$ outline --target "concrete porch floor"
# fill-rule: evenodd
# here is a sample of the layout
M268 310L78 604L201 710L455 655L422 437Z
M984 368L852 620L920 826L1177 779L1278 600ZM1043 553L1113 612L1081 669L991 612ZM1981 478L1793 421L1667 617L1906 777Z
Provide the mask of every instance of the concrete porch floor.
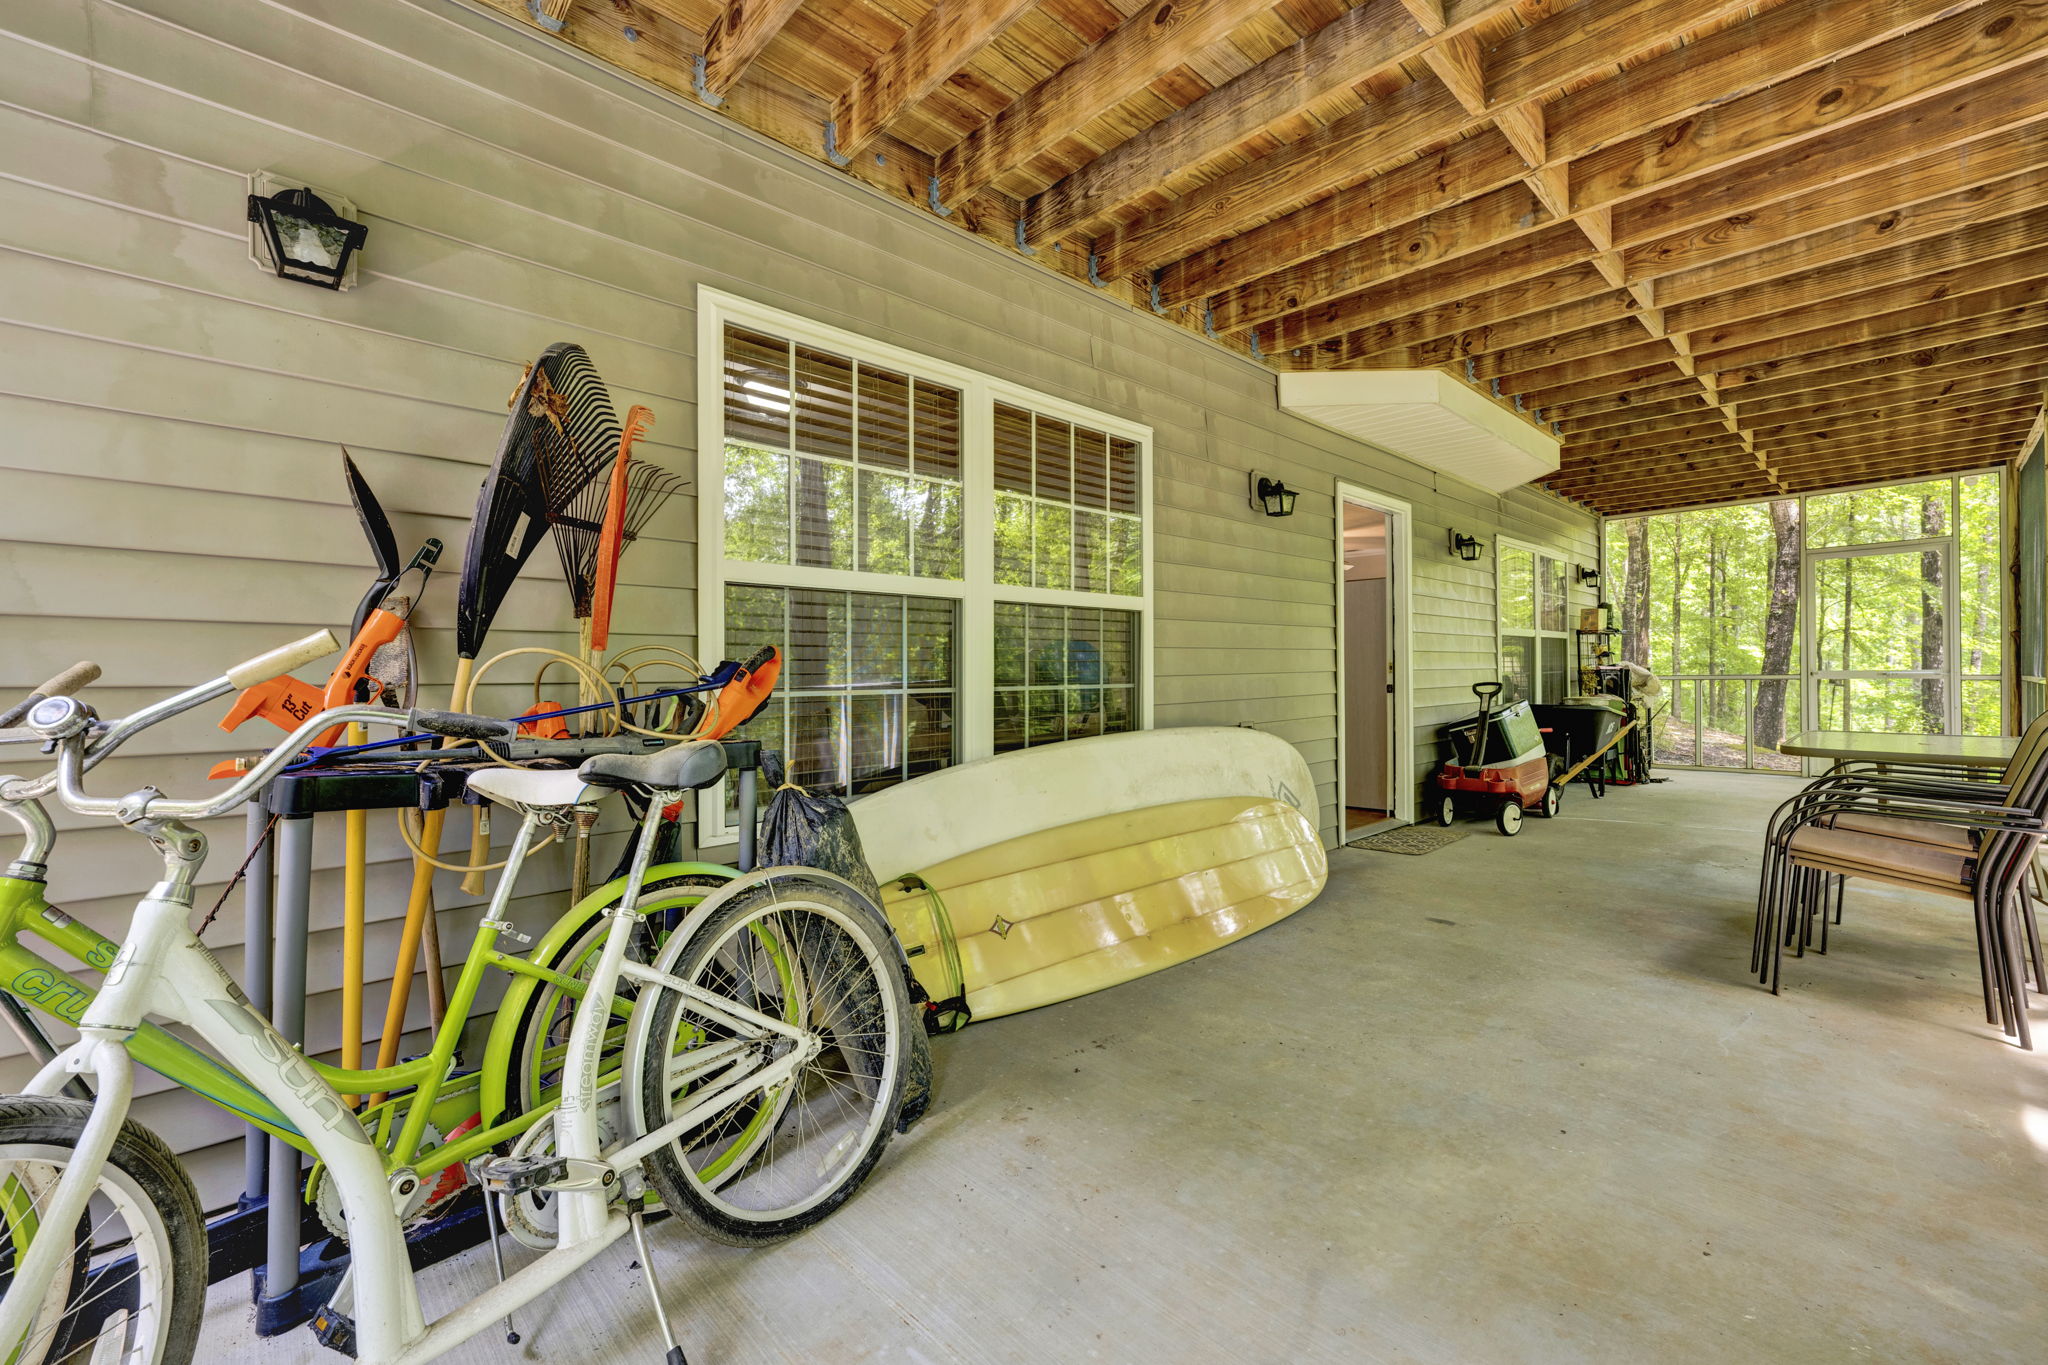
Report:
M2006 1045L1983 1022L1967 916L1943 902L1857 885L1829 956L1787 962L1785 996L1768 996L1745 975L1759 829L1788 779L1679 772L1668 784L1591 799L1574 787L1557 823L1531 820L1512 841L1473 821L1468 839L1422 858L1340 849L1319 902L1246 942L1138 983L938 1040L938 1104L845 1211L799 1240L752 1254L698 1242L667 1226L652 1234L659 1275L693 1365L876 1362L1737 1362L2040 1361L2048 1331L2048 1061ZM659 1362L663 1353L625 1243L518 1320L522 1346L488 1333L447 1359ZM201 1353L209 1365L324 1357L304 1331L256 1344L240 1279L217 1290ZM490 1282L487 1251L423 1273L430 1315Z

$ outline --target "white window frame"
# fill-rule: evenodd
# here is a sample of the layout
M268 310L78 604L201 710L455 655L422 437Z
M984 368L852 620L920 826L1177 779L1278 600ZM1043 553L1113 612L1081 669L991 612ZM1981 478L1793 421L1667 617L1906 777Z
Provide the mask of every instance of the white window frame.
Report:
M1136 729L1153 728L1154 505L1151 429L1005 380L705 286L697 292L698 539L697 655L708 666L725 656L723 597L728 582L945 598L958 602L956 731L959 763L994 753L994 607L998 601L1119 610L1139 615L1133 716ZM960 580L725 559L724 551L724 331L729 324L741 326L952 386L960 391L963 576ZM1131 441L1138 446L1142 594L1134 595L1006 585L994 582L994 407L999 401ZM707 793L697 810L699 848L735 843L738 832L725 822L723 796Z
M1566 651L1567 696L1578 667L1573 629L1572 578L1572 561L1563 553L1511 537L1496 536L1494 557L1494 584L1495 588L1494 629L1496 677L1501 675L1504 632L1501 615L1503 594L1501 552L1505 549L1532 554L1532 635L1536 642L1536 655L1531 661L1532 695L1526 699L1536 704L1553 704L1563 698L1546 698L1541 695L1542 677L1542 641L1548 638L1563 640ZM1561 631L1547 630L1540 626L1542 608L1540 560L1547 558L1565 566L1564 605L1567 628Z

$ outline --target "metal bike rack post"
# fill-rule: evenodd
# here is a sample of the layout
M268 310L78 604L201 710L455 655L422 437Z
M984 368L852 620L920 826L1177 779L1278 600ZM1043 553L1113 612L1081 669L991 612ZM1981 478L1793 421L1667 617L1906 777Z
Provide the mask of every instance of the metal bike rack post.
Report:
M251 850L243 889L245 929L243 987L255 1009L267 1016L271 1008L271 935L273 884L273 852L265 836L270 818L260 796L247 805L247 848ZM244 1201L263 1197L268 1189L269 1148L271 1140L262 1130L250 1124L245 1135Z
M276 911L273 928L272 1001L270 1013L273 1024L288 1042L302 1045L304 1037L308 926L313 845L311 815L294 813L278 820ZM281 1138L269 1141L269 1165L265 1296L274 1299L297 1287L300 1264L300 1152Z

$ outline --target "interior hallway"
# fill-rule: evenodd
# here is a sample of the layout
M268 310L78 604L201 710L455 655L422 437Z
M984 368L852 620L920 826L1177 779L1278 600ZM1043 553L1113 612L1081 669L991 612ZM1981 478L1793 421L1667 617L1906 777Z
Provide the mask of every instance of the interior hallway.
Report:
M1244 943L1144 981L939 1040L935 1114L891 1149L869 1189L821 1229L764 1253L708 1246L661 1227L654 1250L692 1365L798 1362L1586 1362L2014 1361L2038 1359L2048 1322L2048 1059L2017 1052L1983 1024L1967 916L1933 900L1858 885L1829 957L1787 962L1785 997L1765 995L1745 975L1760 822L1796 785L1787 779L1678 772L1668 784L1591 800L1575 786L1557 822L1531 819L1514 840L1472 821L1470 838L1422 858L1339 849L1321 901ZM625 1242L520 1321L521 1347L487 1334L449 1359L660 1362L662 1352ZM218 1290L201 1354L212 1365L325 1357L303 1331L261 1349L249 1340L241 1280ZM433 1313L490 1280L487 1251L424 1274Z

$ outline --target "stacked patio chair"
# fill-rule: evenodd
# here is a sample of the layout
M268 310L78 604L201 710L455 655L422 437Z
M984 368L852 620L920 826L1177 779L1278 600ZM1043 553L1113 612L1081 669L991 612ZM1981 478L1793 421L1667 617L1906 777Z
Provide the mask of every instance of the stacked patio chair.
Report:
M2048 829L2048 714L2030 725L2005 771L1994 781L1937 765L1859 765L1830 772L1779 808L1768 825L1751 964L1760 981L1779 993L1783 949L1826 951L1829 920L1840 923L1844 885L1857 877L1972 903L1987 1019L2031 1050L2026 990L2048 988L2034 903L2040 889L2034 863Z

